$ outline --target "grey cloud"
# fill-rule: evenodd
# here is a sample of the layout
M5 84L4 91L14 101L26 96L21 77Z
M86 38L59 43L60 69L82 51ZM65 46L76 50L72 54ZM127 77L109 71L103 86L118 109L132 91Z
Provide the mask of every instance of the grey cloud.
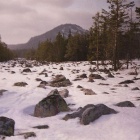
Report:
M31 4L32 3L34 5L43 4L51 6L55 7L53 6L60 8L66 8L70 6L74 3L74 0L29 0L26 2Z
M35 12L35 10L32 10L34 9L28 7L28 6L21 4L23 3L13 2L9 2L6 0L5 1L1 1L0 4L0 14L24 14L32 12Z
M92 16L96 13L98 9L101 9L101 6L104 6L103 0L72 0L5 0L1 0L0 3L0 14L1 20L0 33L2 37L2 40L9 44L18 43L23 43L27 42L30 38L31 37L38 35L50 30L55 27L61 24L69 23L73 23L81 26L86 29L90 28L92 24Z

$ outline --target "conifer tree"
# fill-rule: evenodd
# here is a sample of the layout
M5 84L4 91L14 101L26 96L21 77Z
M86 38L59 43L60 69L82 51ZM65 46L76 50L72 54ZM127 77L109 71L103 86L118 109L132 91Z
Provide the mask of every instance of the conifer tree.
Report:
M114 70L117 70L119 67L119 45L120 47L119 40L121 38L119 38L120 33L124 32L124 28L127 23L129 22L129 18L127 10L128 10L128 9L132 4L132 2L128 3L129 4L125 3L125 0L107 0L107 2L109 5L109 11L107 11L103 9L103 12L104 16L108 17L108 23L110 27L111 33L112 31L112 37L111 37L113 41L112 43L113 49L113 66Z

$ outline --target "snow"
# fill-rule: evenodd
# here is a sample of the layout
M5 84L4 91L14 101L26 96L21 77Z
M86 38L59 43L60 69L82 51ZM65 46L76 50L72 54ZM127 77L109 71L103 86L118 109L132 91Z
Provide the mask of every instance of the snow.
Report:
M24 137L17 134L27 132L35 132L38 137L27 138L30 140L140 140L140 101L136 100L137 97L140 97L140 90L132 91L131 89L135 87L140 87L140 80L135 80L134 83L130 84L126 87L122 86L123 87L116 86L120 82L127 80L131 80L136 76L127 74L135 70L132 68L135 64L133 63L128 71L126 69L118 71L121 74L114 74L117 72L113 72L115 78L108 78L106 74L97 72L107 80L96 80L96 78L94 83L86 82L89 80L86 78L80 81L73 81L76 77L78 75L86 73L88 77L90 73L88 68L96 66L90 66L88 62L80 62L74 63L70 62L57 64L53 63L49 65L35 66L31 68L32 72L30 73L21 73L24 68L20 64L16 64L15 68L11 66L12 61L5 63L0 63L0 89L8 90L0 97L0 116L8 117L14 119L16 123L15 126L15 136L7 137L6 140L23 140ZM42 118L38 118L33 116L34 108L37 103L45 97L46 97L49 92L56 88L52 87L46 86L46 89L38 88L39 83L34 79L39 78L46 81L51 81L52 77L52 74L62 74L66 76L72 82L72 86L66 87L69 91L70 97L66 98L65 99L68 104L75 104L70 106L71 110L76 110L77 108L82 107L88 104L96 104L103 103L109 107L114 109L120 113L109 115L105 115L101 117L95 121L86 126L80 124L78 118L65 121L61 119L69 112L58 113L58 115L50 117ZM116 103L128 100L135 104L136 108L130 108L126 107L124 108L115 106ZM86 88L91 89L98 95L84 95L83 91L80 90L76 85L80 85ZM17 82L25 82L29 84L25 87L17 87L12 85ZM31 128L38 125L48 125L50 128L42 130ZM46 68L48 75L48 77L38 74ZM140 61L136 60L135 65L140 68ZM74 69L79 70L79 73L70 73ZM140 69L137 70L139 74L136 78L140 78ZM60 66L63 66L64 70L59 70ZM110 85L99 85L99 83L104 83ZM10 70L11 71L15 71L15 74L11 74ZM107 92L110 94L103 94L103 92ZM111 88L115 88L117 90L111 90ZM57 89L66 89L62 87Z

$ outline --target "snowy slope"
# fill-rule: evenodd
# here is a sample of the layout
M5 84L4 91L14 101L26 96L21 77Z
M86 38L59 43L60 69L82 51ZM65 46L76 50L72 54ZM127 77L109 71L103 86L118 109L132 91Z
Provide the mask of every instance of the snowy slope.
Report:
M31 73L23 74L21 73L24 68L19 64L17 63L15 67L11 67L11 62L5 63L0 63L0 89L8 90L0 97L0 116L5 116L14 119L16 123L15 126L15 136L7 137L6 140L23 140L25 137L17 135L20 133L27 132L35 132L38 137L28 138L30 140L140 140L140 100L137 100L137 97L140 97L140 90L132 91L131 89L135 87L140 87L140 80L135 80L135 83L130 84L126 87L122 86L123 87L116 86L120 82L127 80L131 80L136 76L130 75L127 73L134 71L134 68L127 70L123 70L117 71L121 74L116 74L116 72L113 72L115 78L108 78L106 74L98 72L107 80L96 80L92 83L88 82L88 78L78 81L73 81L76 77L78 75L85 73L88 75L90 74L89 69L90 67L94 67L96 66L91 66L88 62L66 63L57 64L53 63L48 65L36 66L29 68L33 71ZM33 113L35 105L46 96L51 90L56 88L47 86L46 89L38 88L39 83L34 79L39 78L45 81L51 81L52 77L52 74L62 74L66 76L72 82L72 86L66 87L69 91L70 97L66 98L65 99L68 104L75 104L70 106L71 109L75 110L88 104L97 104L102 103L114 109L120 113L116 114L110 115L105 115L101 117L95 121L86 126L80 124L78 118L65 121L61 119L69 112L61 113L57 115L52 117L42 118L37 118L33 116ZM128 100L135 104L136 108L124 108L115 106L116 103ZM91 89L98 95L84 95L83 91L77 88L77 85L81 85L85 88ZM49 125L49 129L40 130L31 128L38 125L45 125ZM21 82L21 81L29 84L25 87L18 87L12 85L16 82ZM38 74L45 69L47 69L48 77ZM74 69L79 70L79 73L74 73L70 72ZM140 67L140 61L135 61L138 67ZM140 70L139 68L137 78L140 77ZM63 66L64 70L59 70L60 66ZM104 83L110 85L99 85L99 83ZM11 71L15 71L15 74L11 74ZM107 92L110 94L103 94L103 92ZM111 88L115 88L115 90L111 90ZM61 87L60 89L66 89Z

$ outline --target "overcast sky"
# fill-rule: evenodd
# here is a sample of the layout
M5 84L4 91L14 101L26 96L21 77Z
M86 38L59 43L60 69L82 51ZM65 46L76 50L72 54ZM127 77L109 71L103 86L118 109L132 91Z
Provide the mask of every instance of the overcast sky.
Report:
M106 0L0 0L0 32L2 39L5 43L10 44L24 43L28 41L31 37L42 34L43 33L52 29L57 26L61 24L70 23L79 25L84 28L87 29L91 28L92 22L92 17L96 12L102 10L100 9L105 8L107 7L106 2ZM140 5L140 0L133 0L136 2Z

